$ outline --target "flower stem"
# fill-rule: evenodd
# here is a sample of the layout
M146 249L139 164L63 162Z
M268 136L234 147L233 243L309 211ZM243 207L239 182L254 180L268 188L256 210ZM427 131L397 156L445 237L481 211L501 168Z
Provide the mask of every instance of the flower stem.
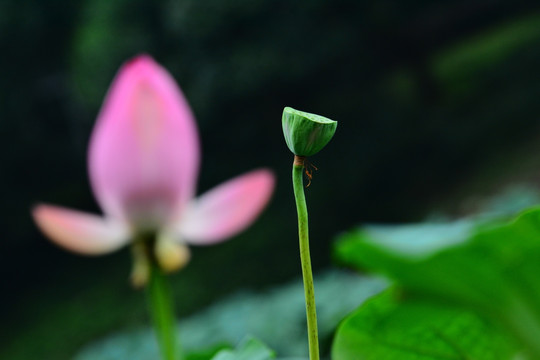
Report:
M297 207L300 253L305 295L307 323L309 346L309 350L310 360L319 360L319 350L316 309L314 291L313 279L309 247L308 216L304 192L303 181L304 157L295 156L293 165L292 176L294 192Z
M175 320L172 296L166 276L155 261L151 261L150 275L149 282L147 286L147 296L151 315L162 356L164 360L177 360L181 359L180 353L177 340L175 328L176 323Z

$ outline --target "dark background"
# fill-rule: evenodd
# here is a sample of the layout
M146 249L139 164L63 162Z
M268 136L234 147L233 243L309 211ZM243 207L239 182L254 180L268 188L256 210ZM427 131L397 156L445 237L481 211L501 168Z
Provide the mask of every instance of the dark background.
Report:
M535 1L470 0L426 1L280 0L134 1L0 0L0 151L2 190L0 208L2 235L0 262L2 279L0 353L2 359L68 359L81 345L117 329L147 322L142 294L131 289L127 281L131 257L127 249L107 256L86 259L53 246L38 232L29 215L32 203L43 201L98 213L85 172L87 142L104 95L119 65L139 52L149 53L176 77L197 117L204 153L198 188L203 191L245 171L262 166L271 167L279 178L273 201L257 223L235 239L214 247L193 249L193 260L187 268L172 278L180 315L186 315L240 288L261 288L299 276L295 213L290 176L292 159L281 134L281 111L287 105L340 121L333 141L311 161L319 168L307 193L310 210L313 264L317 270L331 265L331 242L338 233L364 222L415 222L436 211L456 216L470 211L480 199L513 182L537 182L540 160L540 5Z

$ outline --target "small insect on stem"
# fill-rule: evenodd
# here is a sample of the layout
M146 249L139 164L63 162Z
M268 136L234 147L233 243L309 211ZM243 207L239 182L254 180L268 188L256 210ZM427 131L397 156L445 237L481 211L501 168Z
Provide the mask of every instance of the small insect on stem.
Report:
M317 167L306 159L304 161L304 167L305 175L306 175L308 179L308 183L306 186L307 189L310 185L313 177L313 173L314 169L316 172L318 169Z

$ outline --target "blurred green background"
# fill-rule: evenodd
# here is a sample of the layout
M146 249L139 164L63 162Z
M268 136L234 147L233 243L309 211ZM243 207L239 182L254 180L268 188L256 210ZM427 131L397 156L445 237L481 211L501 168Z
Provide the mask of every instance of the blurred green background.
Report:
M203 149L203 162L199 182L200 192L247 170L266 165L276 171L278 182L273 201L256 224L233 240L214 247L193 249L193 262L173 279L179 315L188 315L242 288L261 289L299 276L295 213L290 176L292 159L281 134L281 113L284 105L315 113L340 121L334 140L311 161L319 168L307 193L311 222L313 264L317 270L330 266L330 248L335 235L362 222L402 222L419 220L438 211L456 216L474 210L485 197L514 182L535 184L540 178L540 27L540 5L535 1L474 0L421 1L271 0L194 1L91 0L85 1L0 0L0 64L0 157L2 165L2 245L0 264L3 280L1 312L0 359L69 359L85 344L108 333L147 324L143 294L132 290L127 282L131 259L127 249L105 257L89 258L74 255L52 245L37 230L28 214L33 203L43 201L99 213L86 174L86 147L100 104L117 69L124 61L141 52L149 53L168 69L179 82L197 117Z

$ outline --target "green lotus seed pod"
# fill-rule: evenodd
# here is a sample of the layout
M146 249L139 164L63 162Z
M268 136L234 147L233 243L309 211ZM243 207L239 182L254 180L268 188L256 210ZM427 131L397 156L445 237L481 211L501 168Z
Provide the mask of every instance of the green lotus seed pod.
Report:
M304 157L311 156L317 153L330 141L334 134L337 126L337 122L318 115L296 110L289 107L285 107L283 113L282 120L282 124L285 140L289 148L295 155Z

